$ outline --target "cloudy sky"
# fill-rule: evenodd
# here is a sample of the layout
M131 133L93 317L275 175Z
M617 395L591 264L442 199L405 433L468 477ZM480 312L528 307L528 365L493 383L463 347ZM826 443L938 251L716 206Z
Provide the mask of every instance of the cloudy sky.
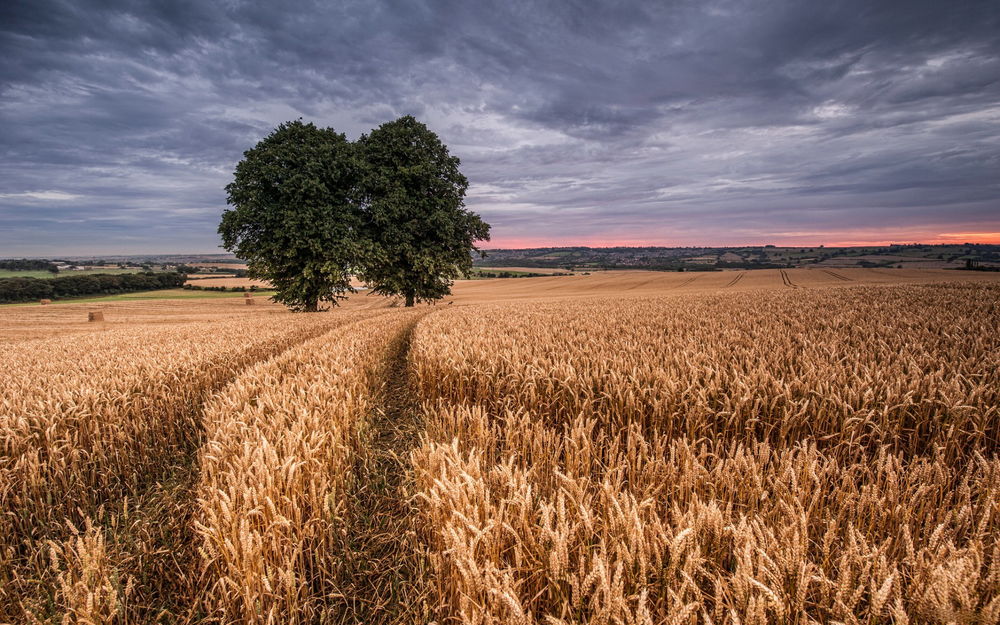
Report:
M233 168L244 152L280 122L301 117L355 137L384 122L409 113L428 124L460 159L471 184L466 204L494 225L492 247L581 244L592 245L805 244L924 241L1000 241L1000 4L996 1L856 0L585 2L460 1L448 2L324 2L5 0L0 10L0 256L63 254L219 251L216 230Z

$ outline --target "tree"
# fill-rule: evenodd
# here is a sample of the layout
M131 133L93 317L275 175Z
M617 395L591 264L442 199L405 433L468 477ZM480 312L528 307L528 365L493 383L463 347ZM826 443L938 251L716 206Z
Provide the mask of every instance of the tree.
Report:
M415 302L435 300L449 294L453 279L469 275L476 240L489 240L490 227L477 214L464 209L464 196L469 183L459 170L459 159L450 155L447 148L434 133L410 115L385 124L357 140L364 167L359 186L359 197L365 221L365 257L358 276L368 284L374 293L404 297L406 306L413 306Z
M335 303L345 292L353 291L350 284L351 272L360 252L359 241L360 215L352 198L358 171L353 147L343 135L300 120L284 123L245 154L244 159L237 165L233 182L226 186L228 204L234 208L224 211L219 230L225 248L247 262L249 277L269 281L277 291L274 298L295 310L317 311L321 302Z

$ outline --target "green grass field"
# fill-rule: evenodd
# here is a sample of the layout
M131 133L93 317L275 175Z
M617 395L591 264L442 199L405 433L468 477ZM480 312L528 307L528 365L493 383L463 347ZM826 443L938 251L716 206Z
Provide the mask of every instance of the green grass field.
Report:
M243 298L244 294L240 292L225 292L178 289L164 289L161 290L102 296L60 299L53 301L51 305L107 302L116 301L155 300L174 299L206 299ZM266 298L274 294L274 290L260 290L253 292L255 297ZM22 303L4 304L0 307L13 306L39 306L38 302L26 302Z
M209 299L232 298L244 298L244 292L225 292L178 289L163 289L165 290L150 291L67 300L59 300L63 302L85 303L103 301L159 300L164 299ZM275 293L271 290L265 291L253 291L254 296L269 297Z

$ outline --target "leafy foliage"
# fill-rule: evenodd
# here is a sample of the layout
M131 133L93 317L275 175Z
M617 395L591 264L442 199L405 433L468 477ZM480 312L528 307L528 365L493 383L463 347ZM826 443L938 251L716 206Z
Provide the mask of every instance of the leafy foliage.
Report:
M448 295L453 280L470 272L475 241L489 239L489 226L463 205L468 182L458 169L459 162L433 132L409 115L385 124L352 144L341 134L298 121L284 123L247 153L236 169L234 182L227 186L228 202L234 208L225 212L219 230L226 248L247 261L249 277L267 280L278 290L275 299L297 310L315 311L321 302L333 303L351 289L352 274L367 282L376 294L405 297L407 306Z
M358 257L359 214L351 200L358 170L353 148L343 134L299 121L286 122L246 153L236 169L234 181L227 186L228 202L233 208L225 210L219 230L225 248L248 262L248 277L269 281L277 291L274 298L295 310L316 311L322 301L333 303L346 292L352 291L350 283L352 264Z
M450 155L447 148L433 132L410 115L380 126L369 135L363 135L358 142L365 165L359 191L366 220L366 256L359 275L378 294L404 296L408 307L416 301L430 301L448 294L453 280L469 274L476 240L489 240L489 226L477 214L464 209L464 196L469 182L459 170L459 159Z
M49 260L41 259L10 259L6 260L0 260L0 270L8 270L17 271L21 270L34 271L51 271L58 272L56 264Z

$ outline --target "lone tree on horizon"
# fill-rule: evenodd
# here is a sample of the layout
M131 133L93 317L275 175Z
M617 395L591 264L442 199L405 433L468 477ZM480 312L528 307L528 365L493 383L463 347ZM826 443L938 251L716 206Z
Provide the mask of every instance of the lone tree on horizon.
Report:
M350 277L356 276L370 285L373 294L404 297L406 306L438 299L449 293L453 280L470 271L476 241L489 239L489 226L479 216L463 207L468 181L458 170L459 159L452 156L434 132L409 115L383 125L352 144L341 134L300 121L285 122L245 154L226 190L231 208L224 211L219 230L225 248L248 262L248 276L269 281L277 289L274 298L295 310L317 311L321 302L333 304L353 290Z

